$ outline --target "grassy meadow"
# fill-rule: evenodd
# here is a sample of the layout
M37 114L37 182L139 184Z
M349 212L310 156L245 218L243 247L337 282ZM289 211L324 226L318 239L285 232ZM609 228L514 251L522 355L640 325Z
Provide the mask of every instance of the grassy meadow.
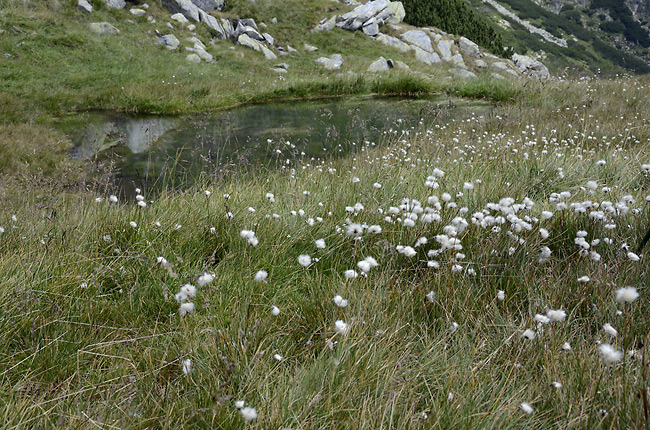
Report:
M91 168L65 158L65 138L35 124L0 128L1 213L0 218L0 419L5 428L182 428L349 429L409 428L648 428L649 270L647 249L636 249L650 225L649 79L632 79L518 84L525 96L477 115L434 126L425 117L418 129L389 131L380 142L366 142L358 152L340 160L302 159L280 147L277 169L245 173L154 196L142 189L139 200L119 201ZM466 84L481 88L484 80ZM44 155L35 149L51 145Z

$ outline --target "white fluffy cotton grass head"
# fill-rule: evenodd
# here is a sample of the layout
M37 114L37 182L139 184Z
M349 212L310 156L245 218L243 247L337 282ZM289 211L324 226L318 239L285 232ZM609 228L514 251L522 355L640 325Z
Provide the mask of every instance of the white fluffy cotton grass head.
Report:
M635 287L627 287L621 288L616 291L616 295L615 297L616 301L622 304L630 303L636 300L639 296L639 295Z

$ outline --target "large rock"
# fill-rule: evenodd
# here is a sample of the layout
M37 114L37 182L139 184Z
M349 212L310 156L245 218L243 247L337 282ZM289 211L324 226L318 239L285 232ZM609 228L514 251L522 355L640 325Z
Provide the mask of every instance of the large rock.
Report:
M186 60L193 63L199 63L201 62L201 58L195 53L191 53L186 56Z
M113 35L119 33L119 30L110 24L106 22L95 22L89 24L90 31L96 34L101 35Z
M180 42L176 36L172 34L167 34L169 35L164 35L157 38L158 42L170 50L174 50L178 48Z
M545 65L538 61L530 57L516 54L513 56L513 60L518 70L523 74L530 77L542 80L546 80L550 78L550 74L548 70Z
M401 38L412 45L416 46L426 51L432 52L433 48L431 42L431 40L428 34L421 30L411 30L402 34Z
M515 77L515 78L519 77L519 74L514 70L506 63L502 61L498 61L491 64L491 68L503 74L505 74L511 77Z
M169 9L172 14L180 13L188 19L196 22L200 22L200 13L201 9L194 4L191 0L162 0L162 5Z
M437 45L438 51L443 60L448 61L450 60L452 56L451 47L452 47L454 42L451 40L447 39L443 39L439 41Z
M464 60L461 54L454 54L448 61L457 67L462 68L466 68L466 66L464 62Z
M369 72L380 72L387 71L393 68L394 64L391 60L387 60L382 56L370 64L367 70Z
M367 21L364 24L362 28L363 33L369 36L375 36L380 33L379 32L379 26L377 20L374 18L372 18Z
M436 52L426 51L414 45L412 48L414 50L416 58L420 61L428 65L439 63L442 61Z
M478 45L468 39L464 37L460 37L458 43L460 51L467 55L476 57L480 55L480 51Z
M391 24L396 25L403 21L405 14L405 10L402 3L398 1L390 3L384 10L377 15L377 20L382 21L386 24Z
M125 0L105 0L105 3L107 7L114 9L123 9L126 5L126 4Z
M317 63L321 65L328 70L339 70L343 62L342 56L339 54L333 54L330 58L326 57L321 57L316 60Z
M403 41L397 38L381 33L379 33L375 39L383 44L397 49L403 52L407 52L411 50L411 46Z
M242 46L248 47L264 54L265 57L270 60L277 60L277 55L273 52L261 42L254 39L244 33L240 35L237 39L238 44Z
M78 0L78 10L85 13L91 13L93 9L89 2L86 0Z
M179 13L175 13L171 15L171 19L182 24L182 23L186 23L189 22L188 20L183 14Z

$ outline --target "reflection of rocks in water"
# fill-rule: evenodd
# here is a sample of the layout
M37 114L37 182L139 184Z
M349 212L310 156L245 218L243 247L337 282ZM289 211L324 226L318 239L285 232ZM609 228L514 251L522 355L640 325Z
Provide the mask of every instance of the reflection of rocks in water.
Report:
M135 154L144 152L164 134L176 126L176 121L168 119L141 119L135 120L127 121L123 128L126 135L126 144L133 153Z
M79 141L80 143L76 151L77 155L82 158L89 158L102 151L117 145L126 145L133 154L138 154L146 151L161 137L168 131L174 129L177 124L177 120L160 118L139 119L119 118L121 119L91 123L86 126Z

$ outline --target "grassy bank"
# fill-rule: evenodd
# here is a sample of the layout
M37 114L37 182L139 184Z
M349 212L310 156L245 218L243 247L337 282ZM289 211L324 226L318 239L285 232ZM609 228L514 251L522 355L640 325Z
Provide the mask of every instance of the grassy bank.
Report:
M61 160L44 163L54 168L43 177L61 178L47 188L29 186L29 168L17 179L3 169L0 275L0 416L6 428L44 427L89 428L243 428L246 422L234 403L241 399L258 414L248 428L641 428L648 425L644 412L648 383L646 356L649 342L647 249L631 256L650 223L648 158L648 79L613 82L553 83L531 92L536 98L498 106L489 114L454 120L450 125L400 131L344 160L311 160L279 156L279 169L201 184L185 192L168 192L151 201L144 189L146 208L131 202L109 202L109 193L73 191L73 169L61 174ZM629 304L616 302L617 289L633 286L641 296ZM37 144L59 138L25 130L25 139ZM175 296L188 282L199 288L195 296L176 300ZM602 328L607 322L619 332L614 337ZM604 343L623 354L599 352ZM298 258L308 254L312 261L304 267ZM260 270L268 271L267 279L254 279ZM521 409L524 402L531 405L531 415Z

